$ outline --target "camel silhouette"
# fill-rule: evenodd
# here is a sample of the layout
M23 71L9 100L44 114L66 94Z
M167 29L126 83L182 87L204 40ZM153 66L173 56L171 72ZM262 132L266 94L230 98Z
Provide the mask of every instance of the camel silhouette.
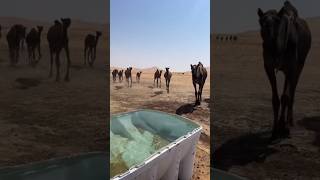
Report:
M172 75L172 73L170 72L168 67L164 69L166 69L166 73L165 71L164 76L166 83L167 94L168 92L169 94L169 88L170 82Z
M263 50L264 68L268 77L272 90L272 101L274 117L272 136L271 138L274 139L290 136L290 132L289 125L293 125L293 107L296 88L300 75L304 66L305 61L310 49L312 39L310 30L305 20L301 19L298 15L297 9L288 1L286 1L280 11L270 10L264 13L260 8L258 9L259 23L261 28L260 32L263 42ZM283 92L281 99L279 99L277 85L276 73L281 70L285 76L285 80ZM278 117L279 113L280 109L280 117Z
M66 74L64 79L65 81L69 81L69 71L71 63L69 51L69 47L68 30L71 24L71 19L69 18L61 18L61 23L57 20L55 20L54 25L50 27L48 32L47 35L47 39L49 44L50 54L50 68L49 77L52 77L52 73L53 59L55 54L56 74L56 81L60 81L60 54L62 49L64 49L66 54L67 60L67 67Z
M102 34L100 31L96 31L96 36L89 34L86 36L84 46L85 46L84 51L84 65L88 64L87 63L92 67L94 62L96 58L96 50L97 44L99 39Z
M26 27L22 25L18 24L12 26L6 36L8 44L9 50L10 61L11 65L15 65L18 63L19 59L20 47L21 41L25 38L26 34Z
M140 71L136 73L136 79L137 83L140 83L140 79L142 72L143 71Z
M195 92L196 101L195 102L195 106L198 105L200 105L202 100L202 93L203 87L205 83L207 76L207 72L202 63L200 61L197 65L193 65L191 64L192 80ZM198 91L197 88L196 84L200 85Z
M128 87L132 87L132 75L131 70L132 72L132 67L130 67L125 70L125 74L126 80L128 84Z
M33 66L37 64L42 56L41 53L41 48L40 50L41 42L41 35L43 28L42 26L37 26L37 30L36 28L32 28L28 34L27 35L26 39L28 54L28 58L29 62L28 63ZM36 60L36 54L35 52L37 48L38 54L38 60Z
M154 74L154 87L155 85L155 81L157 81L157 88L158 86L158 80L160 80L160 89L161 87L161 78L162 70L157 69L155 73Z
M121 83L123 79L123 70L119 70L118 73L119 82Z
M116 78L118 73L118 71L119 70L115 69L112 71L113 81L114 82L116 82Z

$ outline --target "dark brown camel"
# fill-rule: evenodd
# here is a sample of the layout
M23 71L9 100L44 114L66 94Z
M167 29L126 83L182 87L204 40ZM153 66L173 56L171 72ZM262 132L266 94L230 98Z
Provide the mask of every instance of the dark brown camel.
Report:
M305 62L306 58L311 46L311 33L305 20L301 19L298 15L298 11L294 8L290 2L286 1L282 9L278 12L275 10L270 10L264 13L259 7L258 11L259 21L261 29L261 36L263 40L263 49L264 67L272 88L272 101L274 117L272 139L289 136L290 134L289 125L293 125L293 107L296 87ZM285 76L285 82L283 92L281 99L279 99L277 85L276 73L281 70ZM280 118L279 115L279 109L280 113Z
M196 101L195 102L195 106L198 105L200 105L202 100L202 93L203 87L205 83L207 76L207 72L205 68L201 62L199 62L198 65L192 65L191 63L192 80L195 92ZM200 85L198 91L197 88L196 84Z
M131 70L132 72L132 67L130 67L125 70L125 74L126 80L128 84L128 87L132 87L132 75Z
M49 44L50 54L50 68L49 77L52 77L52 69L54 57L55 54L56 74L56 81L60 81L60 54L62 49L64 49L66 53L67 61L67 69L65 77L65 81L69 81L69 71L71 63L69 51L68 27L69 28L71 24L71 19L69 18L61 18L61 23L57 20L55 20L54 25L50 27L50 28L47 34L47 39Z
M165 71L164 76L166 83L167 94L168 92L169 94L169 88L170 82L172 75L171 71L170 73L168 66L166 69L166 73Z
M123 78L123 70L119 70L118 74L119 82L122 82Z
M116 78L118 73L118 71L119 70L115 69L112 71L113 81L114 82L116 82Z
M160 80L160 89L161 87L161 78L162 70L158 70L158 68L154 74L154 87L155 85L155 81L157 81L157 88L158 86L158 80Z
M28 52L29 62L27 62L31 65L36 65L39 61L42 56L41 53L41 48L40 50L41 42L41 35L43 28L42 26L37 26L37 29L33 28L30 31L27 35L26 40ZM35 52L37 48L38 54L38 60L36 60L36 54Z
M140 83L140 79L142 72L143 71L140 71L136 73L136 79L137 83Z
M6 37L7 39L9 49L10 61L11 65L15 65L18 63L19 59L20 47L21 41L25 38L26 32L26 27L22 26L24 25L17 24L13 26L12 26L8 33Z
M85 46L84 51L84 64L86 65L87 61L92 68L94 62L96 58L96 50L97 44L99 39L102 34L100 31L96 31L96 36L91 34L89 34L86 36L84 46Z

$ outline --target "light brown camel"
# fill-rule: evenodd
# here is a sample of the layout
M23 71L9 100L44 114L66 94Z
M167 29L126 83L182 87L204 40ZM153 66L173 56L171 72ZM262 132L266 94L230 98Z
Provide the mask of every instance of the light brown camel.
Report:
M22 26L24 25L17 24L12 26L6 36L8 44L9 49L10 61L11 65L15 65L17 64L19 60L20 46L21 41L25 38L26 32L26 27Z
M165 71L164 76L166 83L167 94L168 92L169 94L169 88L170 82L172 75L171 71L170 73L168 66L166 69L166 73Z
M132 77L131 70L132 72L132 67L130 67L125 70L125 74L126 80L128 84L128 87L132 87Z
M41 48L40 50L41 42L41 35L43 28L42 26L37 26L37 30L36 28L32 28L28 34L26 38L27 47L28 51L28 57L29 62L27 62L31 65L36 65L39 61L42 56L41 53ZM37 48L38 54L38 58L36 61L36 54L35 52Z
M87 63L92 67L94 62L96 58L96 47L99 39L102 34L100 31L96 31L96 36L89 34L86 36L84 46L85 46L84 51L84 65L88 64Z
M158 86L158 80L160 80L160 89L161 87L161 78L162 70L157 69L155 73L154 74L154 85L155 87L155 82L157 79L157 88Z
M52 68L54 55L55 55L56 71L56 81L60 81L60 54L62 49L64 49L66 53L67 61L67 69L65 77L65 81L69 81L69 71L71 63L69 51L68 27L69 28L71 24L71 19L69 18L61 18L61 23L57 20L55 20L54 25L50 27L50 28L47 35L47 39L49 44L50 54L50 68L49 77L52 77Z
M137 83L140 83L140 79L142 72L143 71L139 71L138 73L137 71L136 78Z

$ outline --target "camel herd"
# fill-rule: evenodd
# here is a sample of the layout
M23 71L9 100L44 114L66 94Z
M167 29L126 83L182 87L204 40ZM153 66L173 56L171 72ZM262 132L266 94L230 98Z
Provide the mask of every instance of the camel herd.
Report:
M238 40L238 36L234 35L216 35L216 40L219 41L224 42L222 41L229 42L227 41L232 42L236 42Z
M28 55L27 62L31 66L35 67L40 60L42 56L41 51L41 35L43 30L43 26L38 26L31 29L27 34L27 29L24 25L18 24L14 24L9 30L6 37L8 45L9 51L10 65L13 66L19 62L20 50L24 48L24 42L26 42ZM70 80L69 74L71 63L69 48L69 43L68 30L71 25L71 18L62 18L59 20L55 20L53 25L48 29L47 35L47 40L49 45L50 57L50 64L49 77L52 77L53 73L53 62L55 62L56 72L56 81L60 81L60 54L63 49L66 54L67 63L66 64L66 73L64 78L65 82ZM96 31L96 35L89 34L85 37L84 44L84 65L88 64L92 67L96 58L96 49L99 38L102 34L100 31ZM0 39L1 37L1 27L0 25ZM36 58L36 53L38 55Z
M202 98L202 92L207 76L207 71L206 69L200 61L198 64L191 65L192 81L194 87L195 93L195 106L201 104ZM132 86L132 67L128 67L127 69L123 70L114 69L111 73L114 84L117 80L117 76L120 83L121 83L123 79L123 72L124 72L127 84L127 85L130 89ZM166 84L166 90L168 94L169 92L170 86L170 82L173 74L170 71L168 67L167 66L165 72L163 76L164 76ZM156 69L155 73L154 74L154 87L161 88L161 82L162 70ZM139 83L141 77L142 71L138 71L136 74L136 82ZM198 83L198 87L197 89L197 85Z

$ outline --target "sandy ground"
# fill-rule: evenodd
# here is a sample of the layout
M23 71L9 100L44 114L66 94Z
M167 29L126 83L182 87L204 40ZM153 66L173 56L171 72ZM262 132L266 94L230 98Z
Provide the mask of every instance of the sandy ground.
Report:
M190 118L202 126L204 130L201 135L197 148L193 179L210 179L210 127L209 108L210 94L209 90L210 84L210 79L208 76L203 93L203 100L202 104L194 109L193 106L195 98L194 95L194 91L191 78L191 73L174 73L171 82L170 92L168 95L165 89L165 82L162 75L162 88L154 88L153 83L153 72L142 72L140 84L135 82L135 71L133 71L133 83L132 88L128 88L126 82L119 83L118 80L115 84L111 82L111 114L122 112L131 111L137 109L145 108L159 110L170 113L175 113Z
M228 42L216 42L214 37L211 51L213 54L213 60L211 66L213 66L214 86L213 90L214 96L214 118L212 122L213 134L213 166L251 179L320 179L320 105L320 73L319 69L320 65L319 56L319 19L313 19L309 21L313 36L313 43L311 51L308 57L297 88L294 109L294 117L295 125L291 130L291 138L282 140L274 143L269 142L273 120L273 116L271 100L271 89L266 75L263 66L261 42L258 32L250 32L239 34L239 41L234 43ZM281 81L279 84L279 92L282 93L283 76L280 72L278 76Z
M21 164L58 157L94 151L107 151L107 122L108 114L106 113L107 97L106 98L107 80L106 75L108 71L105 67L108 49L106 44L108 36L103 36L100 40L97 51L97 59L94 68L85 67L82 65L83 61L83 41L86 34L105 29L102 25L97 25L81 23L73 23L69 32L70 42L70 49L72 65L71 72L71 80L69 83L62 81L57 83L54 78L48 78L49 68L49 58L46 34L49 24L44 23L44 33L42 37L42 49L43 57L36 68L29 67L26 63L25 53L23 53L19 63L16 67L9 67L9 60L7 44L5 37L7 28L10 24L27 22L27 21L16 19L16 22L11 22L10 18L5 25L1 24L4 27L0 41L0 87L1 91L0 96L0 167L11 165ZM62 52L62 67L66 66L65 56ZM63 67L61 76L64 77L65 70ZM31 27L32 21L28 21L28 26ZM101 31L106 35L107 31Z

